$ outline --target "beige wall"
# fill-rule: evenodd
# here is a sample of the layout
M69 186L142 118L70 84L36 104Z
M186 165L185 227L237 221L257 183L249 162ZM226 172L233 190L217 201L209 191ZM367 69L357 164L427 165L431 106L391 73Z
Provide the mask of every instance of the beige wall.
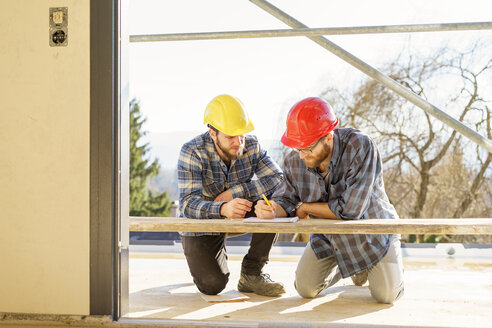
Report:
M1 97L0 114L0 215L2 224L0 230L0 312L19 312L65 314L89 314L89 205L89 35L89 0L0 0L0 93ZM49 24L49 7L68 6L68 47L50 47L48 38Z

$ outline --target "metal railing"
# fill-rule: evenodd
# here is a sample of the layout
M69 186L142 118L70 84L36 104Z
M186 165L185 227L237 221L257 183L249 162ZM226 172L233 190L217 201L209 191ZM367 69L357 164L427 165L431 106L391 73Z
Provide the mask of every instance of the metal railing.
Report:
M431 32L444 31L487 30L492 28L492 22L466 22L462 23L417 24L403 25L370 26L350 27L314 28L304 28L284 29L262 30L236 31L212 32L184 33L166 34L156 34L134 35L130 36L130 42L149 42L172 41L190 41L205 40L228 39L253 38L288 37L330 35L372 34L389 33Z
M249 0L253 3L294 29L243 31L213 32L166 34L134 35L130 36L130 42L147 42L170 41L199 40L226 39L249 38L282 37L305 36L372 78L379 82L401 96L475 143L492 153L492 141L486 138L403 86L391 78L327 39L321 35L334 35L388 33L400 33L446 31L485 30L492 30L492 22L447 23L437 24L425 24L403 25L348 27L326 28L310 28L264 0Z

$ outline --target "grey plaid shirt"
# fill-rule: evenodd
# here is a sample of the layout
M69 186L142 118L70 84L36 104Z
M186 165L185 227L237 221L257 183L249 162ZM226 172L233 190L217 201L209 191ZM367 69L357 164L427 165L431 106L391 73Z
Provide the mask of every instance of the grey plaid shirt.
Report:
M377 147L371 138L354 129L346 128L334 129L333 136L333 153L329 166L329 174L325 179L318 173L317 169L309 169L296 152L292 152L287 155L284 162L284 181L274 194L273 199L285 209L289 216L295 216L296 205L301 202L326 202L333 213L338 217L345 220L372 219L398 219L398 215L389 201L384 189L382 161ZM357 235L351 234L311 234L310 239L311 246L319 259L334 255L337 260L341 274L345 278L369 268L378 263L385 255L389 247L389 240L392 235L380 234Z
M227 167L217 153L213 141L207 131L183 145L179 156L178 168L179 205L181 217L185 217L197 219L216 219L225 218L220 215L220 207L224 202L214 202L215 198L224 191L231 190L233 198L242 198L253 202L261 198L261 194L271 195L278 186L282 180L283 174L279 166L268 156L266 151L261 149L256 137L251 135L245 135L245 145L243 153ZM187 236L208 235L216 235L220 233L197 233L185 232L181 234ZM254 175L258 179L253 179Z

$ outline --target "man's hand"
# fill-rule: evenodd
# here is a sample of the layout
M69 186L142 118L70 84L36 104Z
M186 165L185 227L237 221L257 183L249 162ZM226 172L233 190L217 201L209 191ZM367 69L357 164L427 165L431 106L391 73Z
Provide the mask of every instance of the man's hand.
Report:
M258 218L263 219L272 219L276 217L276 211L278 204L271 200L270 199L271 206L267 205L265 201L263 200L258 200L258 201L255 207L255 213Z
M307 203L303 203L297 208L296 212L296 216L298 216L300 220L301 219L305 219L307 218L309 213L307 212L307 208L308 204Z
M252 206L252 202L248 201L247 199L236 198L223 204L220 209L220 214L228 218L244 218L245 214L250 211Z
M232 192L228 189L220 194L215 198L214 202L228 202L233 200Z

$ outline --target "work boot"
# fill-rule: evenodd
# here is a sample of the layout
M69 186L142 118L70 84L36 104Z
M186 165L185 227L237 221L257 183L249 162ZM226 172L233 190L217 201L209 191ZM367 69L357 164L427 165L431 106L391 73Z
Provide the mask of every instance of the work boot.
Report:
M279 296L285 292L284 286L281 283L273 282L268 274L250 275L245 274L241 273L240 279L238 283L238 290L241 292L253 292L259 295L274 297Z
M356 286L361 286L365 284L367 282L368 278L368 271L366 270L364 270L360 272L351 276L351 278L353 282Z

